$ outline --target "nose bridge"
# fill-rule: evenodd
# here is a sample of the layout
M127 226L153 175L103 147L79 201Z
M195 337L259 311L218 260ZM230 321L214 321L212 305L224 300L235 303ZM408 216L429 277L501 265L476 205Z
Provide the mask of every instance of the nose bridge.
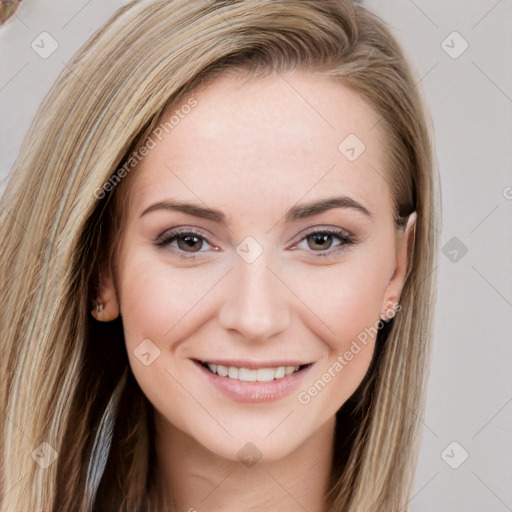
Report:
M265 251L252 261L237 255L235 261L235 267L231 275L230 288L225 295L219 314L220 323L225 329L236 330L247 340L263 340L269 338L283 330L289 325L290 315L288 300L285 287L274 274L268 252Z

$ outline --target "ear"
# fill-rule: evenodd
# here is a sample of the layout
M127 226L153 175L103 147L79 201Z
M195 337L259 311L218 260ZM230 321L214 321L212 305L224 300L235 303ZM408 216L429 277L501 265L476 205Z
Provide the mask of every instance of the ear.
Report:
M96 294L93 300L93 307L91 311L92 316L98 321L105 322L109 322L119 317L120 313L120 308L113 280L112 274L109 270L108 272L99 272L98 282L96 288Z
M414 245L415 229L417 216L416 212L412 212L409 216L404 230L397 235L396 259L394 272L387 285L382 306L380 318L383 320L390 320L400 308L399 303L402 290L407 275L408 263L410 259Z

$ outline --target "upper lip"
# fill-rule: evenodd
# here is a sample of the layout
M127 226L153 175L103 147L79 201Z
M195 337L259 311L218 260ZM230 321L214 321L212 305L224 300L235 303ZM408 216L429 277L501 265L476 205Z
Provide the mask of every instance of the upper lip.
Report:
M311 363L295 360L284 360L262 361L246 360L222 359L197 359L200 363L219 365L230 367L253 369L266 368L272 368L284 366L303 366Z

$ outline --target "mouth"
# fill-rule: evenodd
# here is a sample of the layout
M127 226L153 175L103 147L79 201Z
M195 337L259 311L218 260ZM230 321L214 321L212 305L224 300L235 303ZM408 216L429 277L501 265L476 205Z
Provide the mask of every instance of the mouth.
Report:
M313 363L302 364L278 365L263 365L259 367L254 367L254 364L239 365L232 365L228 363L222 364L217 364L205 361L195 361L214 375L241 382L271 382L276 380L280 380L302 371L311 366Z

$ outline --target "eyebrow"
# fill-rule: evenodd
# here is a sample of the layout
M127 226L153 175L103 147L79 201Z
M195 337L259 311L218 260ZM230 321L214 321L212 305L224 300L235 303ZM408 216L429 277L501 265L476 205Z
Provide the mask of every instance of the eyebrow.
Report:
M285 222L289 223L297 220L306 218L337 208L352 209L358 211L371 218L372 215L368 208L357 201L347 196L337 196L333 197L309 202L301 205L297 205L291 208L285 213L284 218ZM227 219L225 214L219 210L204 207L194 203L171 200L166 200L152 205L145 209L140 216L141 217L148 213L161 210L178 211L189 215L227 225Z

